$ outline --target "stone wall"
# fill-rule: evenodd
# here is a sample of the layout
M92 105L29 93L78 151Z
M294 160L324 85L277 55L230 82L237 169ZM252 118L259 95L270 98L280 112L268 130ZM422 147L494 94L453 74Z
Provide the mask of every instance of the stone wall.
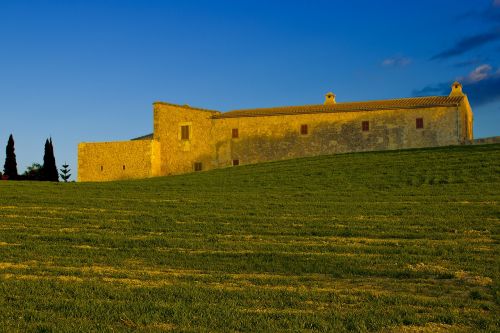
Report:
M467 96L464 96L464 100L461 104L459 109L460 111L460 141L463 144L471 143L473 139L473 115L471 107Z
M159 148L159 143L153 140L137 140L133 141L111 142L87 143L80 143L78 147L78 181L103 181L129 179L146 178L160 175L158 168Z
M403 149L463 144L472 141L472 112L468 103L455 107L414 108L369 111L331 112L305 114L226 118L213 118L221 112L157 102L154 106L154 132L152 140L140 140L121 142L93 143L83 143L79 145L79 181L97 181L152 177L193 172L196 164L203 170L232 166L236 159L240 164L247 164L309 156L350 152ZM182 138L182 126L189 126L189 138ZM416 128L416 118L423 118L424 128ZM362 121L369 121L369 131L362 131ZM307 135L300 134L301 125L307 125ZM232 138L232 129L238 129L239 138Z
M179 174L194 171L194 163L198 162L202 163L202 170L213 168L211 158L213 150L212 141L211 137L215 136L212 116L221 113L219 112L186 107L181 107L164 103L154 103L154 140L161 142L160 174L164 175ZM181 135L181 126L189 126L189 140L182 140Z
M213 151L211 168L230 166L236 160L243 164L318 155L362 151L386 150L453 145L459 144L458 125L459 111L455 108L438 107L440 108L393 110L315 114L231 118L214 120L214 131L205 139L212 140ZM416 118L423 118L424 129L416 129ZM238 128L239 138L235 139L231 138L232 128ZM300 132L301 125L308 125L308 134L303 136ZM362 121L369 121L369 131L362 131Z

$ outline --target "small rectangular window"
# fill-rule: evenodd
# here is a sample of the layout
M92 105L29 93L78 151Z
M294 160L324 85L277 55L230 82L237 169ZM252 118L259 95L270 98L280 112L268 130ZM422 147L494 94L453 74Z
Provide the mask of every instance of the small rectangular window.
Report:
M189 125L185 125L181 126L181 140L190 140L190 130Z
M195 162L194 165L194 171L202 171L202 163L200 162Z
M100 167L101 171L103 171L103 166Z
M123 164L122 169L125 170L125 165L124 166Z
M239 135L238 128L233 128L232 131L232 138L239 138Z
M362 131L369 131L369 121L362 121Z
M416 118L416 127L417 129L421 129L425 127L424 126L423 118Z
M300 131L301 135L307 135L308 133L308 126L307 124L303 124L302 126L301 124Z
M238 166L239 165L239 161L240 160L237 159L233 160L232 164L233 162L233 166Z

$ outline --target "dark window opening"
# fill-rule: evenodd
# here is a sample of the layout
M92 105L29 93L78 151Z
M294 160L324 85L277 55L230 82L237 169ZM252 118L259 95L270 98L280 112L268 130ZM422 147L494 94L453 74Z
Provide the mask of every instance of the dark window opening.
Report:
M101 171L103 171L103 166L100 167Z
M308 133L308 126L307 124L303 124L302 126L301 124L300 131L301 135L307 135Z
M232 138L239 138L239 135L238 128L234 128L233 130L232 128Z
M369 131L369 121L362 121L362 131Z
M125 165L124 164L122 168L123 168L124 171L125 169Z
M190 138L190 133L189 126L187 125L183 125L185 126L181 126L181 139L184 140L189 140Z
M239 165L239 161L240 160L236 159L232 161L233 165L234 166L238 166Z
M416 118L416 127L417 129L421 129L425 127L424 126L423 118Z
M202 171L202 163L200 162L195 162L194 165L194 171Z

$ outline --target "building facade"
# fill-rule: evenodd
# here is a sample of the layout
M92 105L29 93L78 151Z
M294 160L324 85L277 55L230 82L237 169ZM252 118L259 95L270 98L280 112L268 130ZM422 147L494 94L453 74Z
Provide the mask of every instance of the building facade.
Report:
M80 143L78 147L78 181L106 181L126 179L137 179L186 173L247 164L309 156L340 153L430 147L466 144L473 140L473 114L466 95L462 91L460 83L454 82L449 96L435 96L361 102L337 103L334 94L327 93L324 104L241 110L222 112L160 102L153 103L154 129L152 134L128 141L92 143Z

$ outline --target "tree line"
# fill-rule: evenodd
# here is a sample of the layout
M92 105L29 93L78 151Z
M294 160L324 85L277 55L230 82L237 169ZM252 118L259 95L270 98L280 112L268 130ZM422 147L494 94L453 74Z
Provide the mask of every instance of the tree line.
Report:
M14 140L12 133L9 137L6 149L6 155L3 175L0 171L0 179L7 180L24 180L47 181L58 182L60 177L65 182L67 182L71 176L69 166L66 162L62 167L60 175L59 173L56 164L53 145L52 138L46 139L44 150L43 165L38 163L34 163L30 166L27 169L22 175L18 174Z

